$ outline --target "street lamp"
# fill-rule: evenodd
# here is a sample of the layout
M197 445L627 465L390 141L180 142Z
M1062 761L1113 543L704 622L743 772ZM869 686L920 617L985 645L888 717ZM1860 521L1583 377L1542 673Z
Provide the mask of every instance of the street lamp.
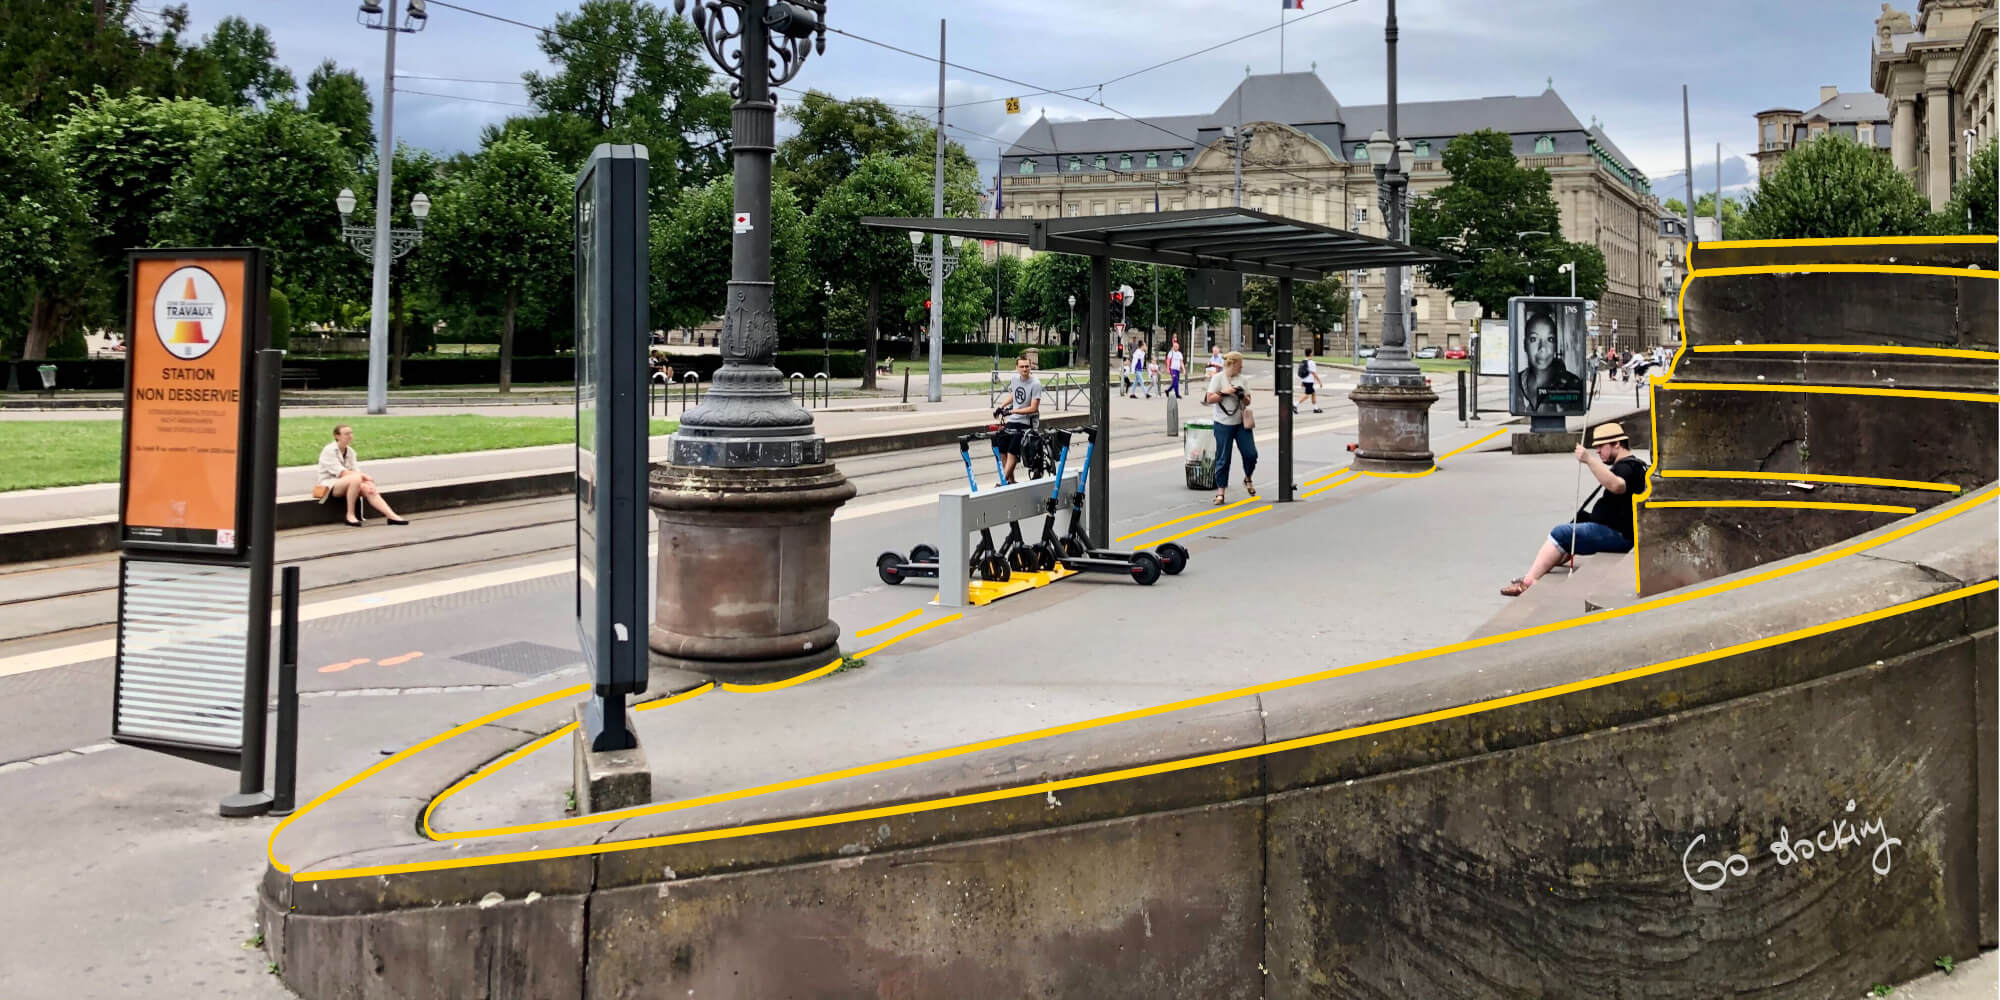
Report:
M336 198L336 205L342 220L342 235L358 254L372 263L375 259L375 250L383 230L376 226L359 226L350 224L349 219L358 201L351 189L343 188ZM409 209L416 222L415 228L390 228L386 230L390 249L388 260L401 259L423 240L423 225L432 204L426 195L420 192L412 198ZM386 217L387 212L378 212L378 216Z
M828 375L830 380L830 315L833 297L833 288L830 281L823 283L823 290L826 296L828 307L828 315L823 322L823 361L822 372Z
M427 24L426 0L406 0L404 20L398 25L396 0L361 0L357 18L366 28L385 31L384 81L382 91L374 233L370 245L395 247L395 236L390 227L390 219L393 161L393 109L396 37L400 34L421 31ZM367 253L373 263L367 399L368 414L386 414L389 295L389 262L404 251L388 254ZM344 192L343 220L354 203L351 192ZM424 212L428 210L428 199L424 199Z
M1068 303L1070 311L1069 328L1066 332L1066 342L1065 346L1072 346L1070 342L1074 336L1075 328L1074 312L1076 303L1076 298L1074 294L1068 295Z
M722 362L702 403L683 414L665 460L649 474L648 501L659 521L658 595L648 639L653 665L746 682L792 677L838 659L840 628L828 616L832 515L856 490L827 459L825 441L814 432L813 415L794 401L774 363L779 341L772 270L772 171L777 107L772 90L793 80L811 53L825 53L825 0L691 0L675 0L675 12L689 14L711 60L733 81L733 258L719 337Z
M1568 274L1570 283L1569 294L1571 298L1576 297L1575 276L1575 272L1576 266L1574 260L1563 264L1558 268L1558 272Z
M934 261L933 254L924 248L924 233L913 231L908 233L912 249L913 260L927 281L932 278ZM961 240L955 236L934 236L933 239L944 239L949 248L940 255L943 276L946 280L954 273L959 261L957 251Z
M1398 264L1386 268L1386 284L1383 314L1383 336L1363 378L1365 384L1422 384L1420 371L1410 358L1405 301L1400 293L1404 280L1404 268ZM1378 202L1390 240L1405 240L1405 206L1408 178L1402 159L1413 152L1408 140L1392 140L1387 130L1377 129L1368 141L1369 156L1378 184Z

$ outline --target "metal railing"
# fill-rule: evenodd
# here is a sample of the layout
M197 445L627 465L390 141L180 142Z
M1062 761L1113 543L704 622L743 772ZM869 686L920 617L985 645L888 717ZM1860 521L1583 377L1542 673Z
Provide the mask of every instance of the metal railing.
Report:
M692 405L700 405L700 386L701 376L696 371L683 372L678 385L649 379L648 412L664 417L671 412L677 388L680 408L684 414Z
M809 408L822 407L829 404L831 396L830 376L824 372L817 373L809 377L797 371L787 377L788 391L801 407Z

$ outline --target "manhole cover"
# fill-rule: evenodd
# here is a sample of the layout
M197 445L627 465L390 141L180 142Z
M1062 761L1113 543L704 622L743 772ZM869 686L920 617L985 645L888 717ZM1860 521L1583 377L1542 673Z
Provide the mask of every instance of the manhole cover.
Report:
M454 655L452 659L524 675L538 675L583 662L579 651L529 642L515 642L499 646Z

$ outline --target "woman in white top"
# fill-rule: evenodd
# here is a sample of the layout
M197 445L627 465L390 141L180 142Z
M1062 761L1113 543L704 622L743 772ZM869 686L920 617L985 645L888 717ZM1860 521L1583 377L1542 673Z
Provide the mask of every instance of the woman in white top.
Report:
M363 497L393 525L407 525L408 521L399 517L381 494L373 478L360 471L352 445L353 432L350 425L342 424L335 426L333 440L321 452L318 463L318 478L315 492L322 503L329 496L344 498L346 505L346 524L360 526L364 523L358 518L357 503Z
M1243 362L1241 353L1232 351L1224 355L1224 368L1210 379L1203 401L1213 407L1213 430L1216 450L1214 472L1216 491L1214 506L1225 506L1232 445L1243 460L1243 487L1250 498L1258 495L1251 478L1258 462L1258 454L1252 435L1252 428L1245 425L1252 397L1240 384Z

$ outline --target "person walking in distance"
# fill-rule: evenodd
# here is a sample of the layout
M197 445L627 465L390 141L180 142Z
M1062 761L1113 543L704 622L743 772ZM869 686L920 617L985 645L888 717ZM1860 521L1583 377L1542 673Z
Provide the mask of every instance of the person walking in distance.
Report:
M1172 340L1168 360L1168 368L1170 380L1169 393L1176 399L1181 398L1181 380L1185 359L1177 337Z
M1300 396L1311 403L1311 413L1322 413L1316 394L1317 385L1319 380L1315 361L1308 357L1301 361L1298 368L1298 374L1300 382ZM1299 402L1294 402L1293 413L1299 412Z
M1633 496L1644 489L1648 472L1646 464L1629 449L1629 438L1618 423L1605 423L1592 430L1590 448L1580 444L1575 447L1576 461L1585 465L1599 486L1585 502L1589 510L1578 509L1572 522L1555 526L1543 543L1528 572L1500 589L1503 596L1519 596L1559 563L1573 555L1630 552L1634 543Z
M1142 389L1148 399L1152 391L1144 384L1147 371L1145 364L1147 353L1143 345L1135 343L1130 353L1131 360L1129 366L1131 385L1130 397L1136 398Z
M1211 405L1216 449L1214 472L1216 489L1215 506L1225 505L1232 444L1241 453L1243 462L1243 485L1250 498L1257 495L1252 478L1259 457L1251 432L1255 422L1250 410L1251 396L1238 382L1242 371L1242 354L1232 351L1222 356L1222 369L1209 380L1204 402Z
M1017 358L1015 378L1006 385L1007 401L1000 409L1000 415L1005 417L1005 423L996 441L1002 456L1002 473L1006 484L1013 484L1015 468L1020 460L1025 436L1038 414L1043 394L1043 385L1033 374L1034 362L1025 354Z

